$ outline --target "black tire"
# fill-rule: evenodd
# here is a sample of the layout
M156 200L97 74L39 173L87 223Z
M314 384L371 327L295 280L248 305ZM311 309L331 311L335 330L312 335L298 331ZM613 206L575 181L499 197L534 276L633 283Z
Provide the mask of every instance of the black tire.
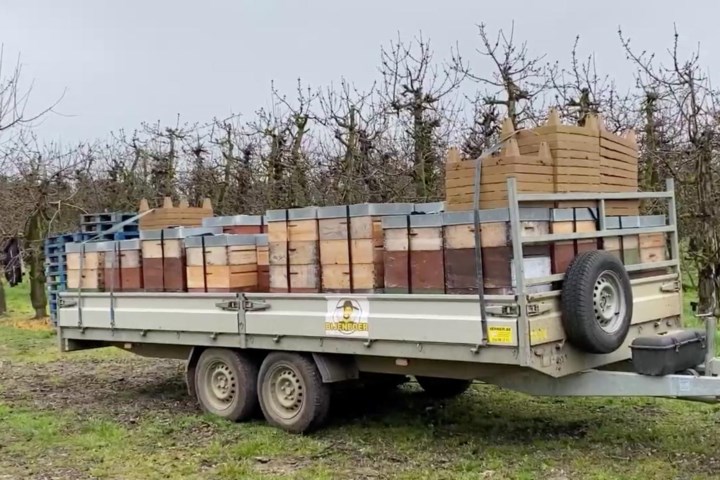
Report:
M416 379L426 394L427 393L431 397L439 399L454 398L466 392L472 384L472 380L470 380L416 376Z
M258 408L257 382L258 370L257 364L240 352L228 349L212 348L202 352L195 368L195 382L196 396L201 407L204 411L232 421L243 421L252 417Z
M306 433L321 427L326 421L330 405L330 386L323 382L317 367L312 359L300 354L284 352L275 352L268 355L262 363L258 379L258 389L260 406L268 423L291 433Z
M621 261L609 252L601 251L593 251L580 254L571 263L567 270L563 284L561 296L561 312L562 324L569 342L576 347L588 353L607 354L617 350L625 341L630 327L633 311L632 291L629 277Z

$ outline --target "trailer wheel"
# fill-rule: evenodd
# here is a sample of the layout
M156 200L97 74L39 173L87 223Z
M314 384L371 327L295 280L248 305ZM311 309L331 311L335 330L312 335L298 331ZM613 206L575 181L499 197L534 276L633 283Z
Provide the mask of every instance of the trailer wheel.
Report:
M429 396L440 399L451 398L461 395L468 390L473 381L469 380L430 377L416 376L416 379L422 388Z
M270 424L292 433L305 433L322 426L328 415L330 403L330 386L324 383L314 362L309 358L299 354L283 352L274 352L267 356L261 366L258 381L258 388L260 405L266 419Z
M626 339L630 327L633 311L632 290L628 274L620 260L609 252L601 251L592 251L579 254L569 266L564 279L561 296L562 323L569 342L586 352L600 354L610 353L618 349Z
M195 385L197 398L203 410L232 421L241 421L249 419L257 409L258 404L257 387L258 368L256 363L246 357L240 352L228 349L213 348L202 351L195 370Z

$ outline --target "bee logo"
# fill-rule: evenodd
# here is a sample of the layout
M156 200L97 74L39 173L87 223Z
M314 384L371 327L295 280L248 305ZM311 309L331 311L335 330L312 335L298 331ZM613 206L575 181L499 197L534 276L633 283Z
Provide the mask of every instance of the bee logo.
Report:
M366 336L368 328L367 321L364 310L358 301L351 299L341 299L335 303L329 321L326 321L326 333L337 334L347 336Z

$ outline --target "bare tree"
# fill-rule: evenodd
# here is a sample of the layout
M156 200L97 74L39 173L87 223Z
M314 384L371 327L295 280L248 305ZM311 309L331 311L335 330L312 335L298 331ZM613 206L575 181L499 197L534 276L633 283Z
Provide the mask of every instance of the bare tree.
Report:
M667 64L658 62L654 54L646 52L636 53L631 47L630 40L619 31L620 38L628 57L638 67L637 84L645 94L644 104L646 145L649 149L651 165L645 168L650 181L656 181L656 171L667 172L674 176L679 186L681 229L687 241L687 254L697 267L700 306L705 311L718 307L714 301L720 292L720 173L718 169L718 153L720 145L720 111L718 107L718 92L712 88L709 78L702 72L698 51L683 59L679 52L679 33L675 30Z
M535 102L542 98L548 87L548 80L543 62L544 56L532 57L528 50L526 42L515 44L514 22L508 35L501 29L493 39L488 32L485 24L477 25L481 44L476 50L481 56L490 60L495 68L492 74L478 73L467 67L458 56L454 61L456 69L465 71L470 79L474 80L484 87L483 100L486 105L504 107L504 113L512 122L516 129L527 122L536 123L539 117Z
M398 126L407 138L410 151L411 176L415 187L415 195L418 200L427 200L438 196L441 192L439 168L443 154L442 141L443 122L449 119L452 115L448 110L452 103L452 98L465 76L465 71L448 65L435 65L433 58L433 51L429 43L421 35L408 45L399 39L381 50L381 72L383 81L381 93L387 109L398 118Z
M637 110L629 93L620 94L613 79L610 75L601 75L597 69L595 55L591 53L581 60L579 51L580 37L577 36L573 45L569 67L561 68L558 63L548 65L548 79L555 97L555 104L562 118L578 125L583 125L588 114L602 114L608 129L614 132L619 132L633 127L638 123Z
M22 79L22 66L19 56L13 64L6 62L4 47L0 44L0 172L0 182L3 186L2 191L11 202L1 203L5 212L0 227L0 247L8 237L20 235L16 225L13 225L9 217L17 212L10 210L5 210L22 197L12 198L8 196L8 192L14 189L14 178L7 172L12 172L12 155L9 151L8 144L15 142L24 130L50 111L59 103L60 99L53 105L45 109L28 114L28 105L33 88L32 83L25 88ZM3 271L0 271L0 316L7 312L7 305L2 275Z

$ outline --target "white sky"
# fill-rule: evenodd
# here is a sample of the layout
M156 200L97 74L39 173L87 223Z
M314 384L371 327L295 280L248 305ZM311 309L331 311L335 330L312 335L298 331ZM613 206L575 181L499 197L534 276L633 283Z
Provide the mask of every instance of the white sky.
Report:
M548 1L517 0L511 1L365 0L361 1L225 0L200 1L176 0L0 0L0 40L9 58L21 53L25 80L35 82L33 104L37 107L50 104L67 90L58 110L65 116L48 117L38 129L42 138L72 141L102 137L112 130L136 128L143 121L174 121L178 113L185 122L205 121L234 112L252 116L252 112L269 103L271 79L282 90L292 94L298 76L312 86L324 86L345 76L359 86L369 85L378 77L379 47L400 35L408 39L419 32L430 39L439 59L457 42L466 59L478 59L470 54L477 43L476 24L484 21L491 29L508 28L514 19L517 38L527 40L534 53L546 53L549 59L567 60L576 33L581 35L583 54L596 52L598 68L614 75L620 84L631 85L633 72L620 46L616 31L620 25L637 46L662 53L671 45L673 23L677 23L684 45L692 50L699 41L707 69L717 79L720 60L710 49L720 42L720 2L701 1L637 0L590 2L562 0ZM474 61L476 70L485 65Z

